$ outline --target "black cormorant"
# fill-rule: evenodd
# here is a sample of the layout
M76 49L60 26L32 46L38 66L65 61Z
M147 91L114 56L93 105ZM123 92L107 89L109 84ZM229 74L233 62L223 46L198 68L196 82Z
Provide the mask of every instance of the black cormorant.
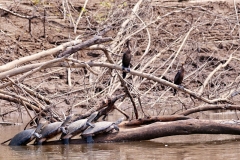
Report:
M127 73L126 74L125 69L126 67L127 71L130 71L129 66L130 68L130 63L132 55L131 54L130 40L127 40L126 45L127 43L128 50L123 54L122 61L122 66L124 71L123 72L123 80L125 78Z
M181 85L182 82L184 77L184 68L183 67L184 63L182 63L180 70L178 70L177 74L175 76L174 80L174 84L179 85ZM176 95L177 90L175 88L174 91L173 95Z

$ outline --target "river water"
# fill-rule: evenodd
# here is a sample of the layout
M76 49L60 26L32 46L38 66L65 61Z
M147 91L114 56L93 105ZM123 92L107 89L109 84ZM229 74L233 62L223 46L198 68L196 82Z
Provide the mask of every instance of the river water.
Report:
M212 160L217 159L232 160L239 159L240 155L240 136L224 135L187 135L182 136L175 136L155 139L150 141L131 142L119 143L82 144L76 145L58 145L36 146L31 145L25 146L15 147L11 147L7 145L0 145L0 159L27 159L25 160L34 159L71 159L94 160L92 159L103 160L136 160L134 159L143 160L149 159L153 160L166 159L176 160L189 159L193 160L196 159ZM19 132L23 129L24 125L19 126L1 126L0 129L1 134L0 141L2 142L10 138L14 135Z

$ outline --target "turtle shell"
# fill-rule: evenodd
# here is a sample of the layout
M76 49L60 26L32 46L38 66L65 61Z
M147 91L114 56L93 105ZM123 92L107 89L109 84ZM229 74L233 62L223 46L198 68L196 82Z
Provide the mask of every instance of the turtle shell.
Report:
M40 144L41 144L48 139L50 139L54 137L55 136L56 136L61 133L61 131L65 130L64 128L70 120L72 118L73 114L69 115L63 122L57 122L51 123L44 127L40 133L41 137L41 138L36 140L35 143L39 145Z
M60 130L59 130L61 126L63 123L64 122L53 122L55 123L51 123L44 127L40 133L43 139L44 138L49 139L55 136L59 133L60 133Z
M96 126L92 127L91 127L85 130L82 134L83 137L92 136L94 136L96 134L102 133L108 130L108 128L115 124L114 122L110 122L104 121L102 122L98 122L94 124ZM113 127L112 129L114 129Z
M68 126L68 136L70 133L73 137L74 136L80 133L88 127L86 124L88 120L89 119L81 119L83 120L79 120L72 123Z
M36 129L28 129L23 131L22 131L15 135L11 140L9 144L10 146L14 146L25 145L32 141L34 137L33 134L34 134Z

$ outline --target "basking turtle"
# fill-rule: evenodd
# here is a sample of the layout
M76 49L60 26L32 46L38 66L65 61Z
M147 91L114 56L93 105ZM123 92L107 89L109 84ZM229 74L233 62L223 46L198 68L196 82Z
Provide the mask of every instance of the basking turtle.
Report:
M39 123L37 127L38 128L27 129L23 131L22 131L14 136L11 140L9 144L11 146L15 146L26 145L30 142L35 138L41 138L41 135L39 135L39 131L40 133L42 126L43 128L44 123Z
M67 134L67 132L65 128L65 127L67 124L71 119L73 115L72 113L71 115L70 115L62 122L57 122L51 123L44 127L40 133L41 137L42 138L37 138L35 142L35 144L41 145L39 144L41 144L47 140L53 138L55 136L56 136L62 132Z
M68 132L67 134L63 133L61 136L61 140L62 139L64 144L69 144L69 139L79 134L90 126L94 127L91 123L97 115L99 113L97 112L98 111L94 112L90 115L88 119L82 119L74 122L70 124L69 125L67 128Z
M87 143L92 143L95 141L92 138L92 136L94 136L98 134L104 133L108 133L114 130L112 129L115 129L117 131L119 131L118 124L120 124L123 120L125 118L121 118L115 122L110 122L106 121L98 122L94 124L94 127L90 127L83 132L81 136L85 139L87 139Z

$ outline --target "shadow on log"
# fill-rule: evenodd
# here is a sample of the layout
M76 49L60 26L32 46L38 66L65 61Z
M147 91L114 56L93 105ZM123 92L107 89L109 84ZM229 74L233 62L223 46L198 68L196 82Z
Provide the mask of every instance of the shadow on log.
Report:
M116 133L106 134L100 135L93 137L94 141L94 143L99 143L120 142L139 141L146 140L150 140L155 138L159 138L167 136L179 135L200 134L229 134L236 135L240 134L240 126L236 123L232 121L227 123L218 122L206 120L189 119L187 120L183 120L171 122L158 122L148 125L140 127L128 129L120 129L120 131ZM85 143L87 142L82 139L71 139L69 144L80 144ZM50 141L43 144L47 145L56 145L62 144L62 141L58 140L59 141Z

